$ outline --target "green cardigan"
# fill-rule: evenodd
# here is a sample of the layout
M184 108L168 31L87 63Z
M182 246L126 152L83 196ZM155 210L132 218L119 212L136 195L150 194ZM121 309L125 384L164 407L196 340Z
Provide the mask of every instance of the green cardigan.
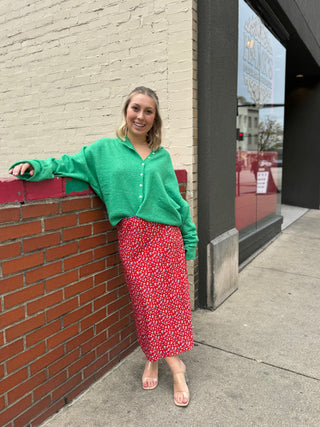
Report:
M63 155L60 159L50 158L43 160L26 160L34 167L34 176L26 173L18 178L30 181L39 181L52 178L56 176L73 178L87 182L98 196L102 199L106 206L111 224L114 226L124 218L135 216L146 220L180 227L184 243L187 259L195 259L195 248L198 240L195 226L191 219L189 205L181 196L178 183L169 153L163 148L152 152L144 161L139 155L127 137L125 141L117 138L111 139L103 138L88 146L83 147L81 151L74 155ZM14 166L25 161L18 161Z

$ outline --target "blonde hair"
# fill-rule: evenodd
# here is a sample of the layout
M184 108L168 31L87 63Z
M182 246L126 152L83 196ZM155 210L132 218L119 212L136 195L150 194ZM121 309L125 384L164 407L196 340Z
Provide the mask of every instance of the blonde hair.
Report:
M154 100L156 107L155 117L153 125L147 135L147 141L151 149L155 151L159 149L161 144L161 139L162 121L159 110L159 102L157 94L151 89L143 86L139 86L134 89L129 95L124 104L122 112L123 116L123 120L122 123L116 132L117 137L125 141L127 134L127 125L126 121L127 109L129 104L131 100L134 95L139 94L147 95Z

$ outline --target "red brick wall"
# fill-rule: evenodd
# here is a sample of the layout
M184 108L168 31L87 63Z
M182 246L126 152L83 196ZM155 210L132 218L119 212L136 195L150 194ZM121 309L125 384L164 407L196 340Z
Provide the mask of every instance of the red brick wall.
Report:
M89 189L67 195L65 190L67 180L56 179L41 183L28 183L12 179L0 180L0 242L0 425L14 427L29 425L37 426L83 391L133 350L137 345L134 321L117 247L117 231L108 221L105 209L99 198ZM181 192L185 195L186 172L178 171Z

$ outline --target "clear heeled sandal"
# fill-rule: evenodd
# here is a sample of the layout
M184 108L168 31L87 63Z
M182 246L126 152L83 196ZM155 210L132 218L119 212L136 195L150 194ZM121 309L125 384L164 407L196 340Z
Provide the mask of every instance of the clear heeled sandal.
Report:
M142 388L145 390L152 390L156 388L158 384L158 362L155 362L147 361L145 366L145 370L144 372L151 369L151 365L154 363L156 363L156 377L147 376L143 376L142 379ZM149 384L152 383L152 385Z
M189 381L188 378L186 371L182 371L177 373L173 375L174 389L174 402L176 406L184 407L188 406L188 405L190 401L190 393L187 385ZM177 393L183 394L182 395L182 400L180 399L177 400Z

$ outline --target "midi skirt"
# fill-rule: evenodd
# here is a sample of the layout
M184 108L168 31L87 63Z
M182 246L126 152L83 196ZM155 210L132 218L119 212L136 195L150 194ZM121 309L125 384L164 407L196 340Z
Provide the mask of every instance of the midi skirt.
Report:
M122 219L118 226L119 251L132 304L139 343L148 360L155 361L164 357L170 357L191 349L194 345L193 340L191 310L189 286L183 241L179 227L151 222L135 217Z

